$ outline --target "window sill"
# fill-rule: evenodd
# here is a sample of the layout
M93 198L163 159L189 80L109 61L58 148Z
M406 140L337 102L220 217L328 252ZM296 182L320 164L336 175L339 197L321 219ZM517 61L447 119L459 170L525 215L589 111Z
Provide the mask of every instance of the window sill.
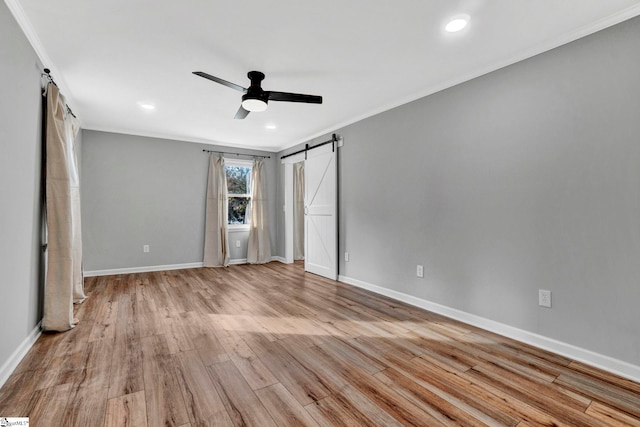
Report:
M228 225L228 232L232 233L235 232L248 232L250 228L250 225L246 224L248 225Z

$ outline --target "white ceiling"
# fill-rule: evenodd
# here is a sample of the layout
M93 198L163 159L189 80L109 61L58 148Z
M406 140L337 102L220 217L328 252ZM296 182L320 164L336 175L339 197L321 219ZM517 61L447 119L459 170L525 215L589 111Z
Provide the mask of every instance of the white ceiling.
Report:
M142 0L75 1L5 0L82 123L83 128L275 151L302 142L342 126L542 52L640 14L640 1L634 0L340 0L307 1L293 0L248 1L193 0L172 1ZM247 87L246 73L252 69L266 73L263 89L323 95L323 105L271 102L266 112L250 114L245 120L234 120L242 93L190 74L199 70ZM459 34L444 33L443 26L451 17L468 13L471 24ZM138 102L151 102L157 106L154 112L140 110ZM270 124L277 126L275 130L265 128Z

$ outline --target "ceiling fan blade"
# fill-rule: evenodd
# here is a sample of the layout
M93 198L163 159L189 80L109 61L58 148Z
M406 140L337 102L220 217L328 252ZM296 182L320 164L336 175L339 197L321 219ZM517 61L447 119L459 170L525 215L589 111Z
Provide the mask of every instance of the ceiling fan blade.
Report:
M247 93L247 89L243 87L233 83L217 77L211 75L200 71L194 71L193 74L207 79L218 83L244 93Z
M266 92L268 96L268 100L273 101L299 102L303 103L307 103L322 104L322 96L310 95L303 94L271 91Z
M247 110L241 105L238 110L234 118L235 119L242 119L246 118L249 113L249 111Z

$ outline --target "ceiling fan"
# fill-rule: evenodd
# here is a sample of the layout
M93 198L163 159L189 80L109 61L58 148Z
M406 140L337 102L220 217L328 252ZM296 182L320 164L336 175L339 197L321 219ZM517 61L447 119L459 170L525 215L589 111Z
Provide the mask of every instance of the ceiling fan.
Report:
M257 71L250 71L247 75L251 83L248 89L241 86L200 71L194 71L193 74L210 80L244 93L241 105L234 118L237 119L243 119L251 112L257 112L266 110L268 101L278 101L322 104L322 96L273 91L266 91L261 88L261 82L265 77L264 73Z

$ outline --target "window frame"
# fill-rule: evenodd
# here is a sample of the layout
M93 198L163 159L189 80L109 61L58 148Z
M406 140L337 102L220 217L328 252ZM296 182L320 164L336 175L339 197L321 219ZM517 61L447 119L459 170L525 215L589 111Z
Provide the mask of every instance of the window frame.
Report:
M229 204L228 202L230 197L244 197L248 198L250 204L252 198L251 189L251 180L249 183L249 193L242 194L232 193L227 192L227 226L229 231L248 231L250 228L250 216L248 219L248 223L242 224L229 224L228 221L229 215L228 208ZM253 161L244 159L229 159L225 158L225 179L226 177L226 166L235 167L241 167L250 169L250 178L252 173L253 167ZM251 214L250 213L249 209L247 209L247 213Z

